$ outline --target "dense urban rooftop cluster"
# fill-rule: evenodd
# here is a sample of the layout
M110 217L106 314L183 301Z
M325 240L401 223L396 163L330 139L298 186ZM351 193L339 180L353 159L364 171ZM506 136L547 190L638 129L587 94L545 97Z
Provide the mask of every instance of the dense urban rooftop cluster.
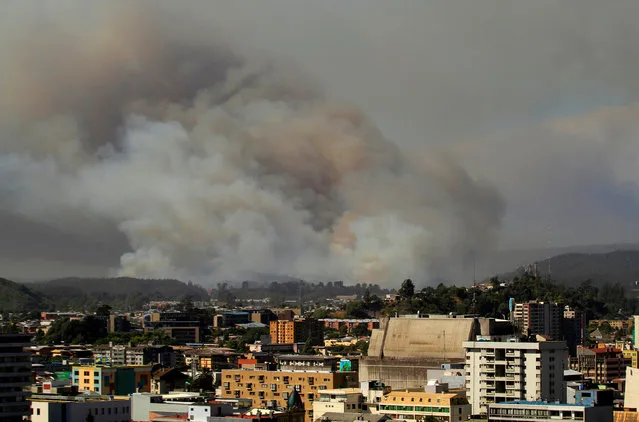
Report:
M378 296L365 289L363 293L321 302L301 299L283 306L268 306L267 301L190 300L153 300L139 310L115 309L105 303L90 309L3 314L0 361L0 391L7 399L0 404L2 420L19 420L28 415L31 420L159 421L185 419L196 421L263 420L300 422L327 421L442 421L485 420L514 421L544 418L605 422L637 411L639 404L639 346L633 333L638 325L633 317L603 318L591 309L552 297L552 292L567 292L540 278L531 277L504 282L493 280L465 289L441 286L417 291L408 279L398 291ZM479 297L489 298L520 291L547 292L542 298L522 300L514 296L496 311L487 313L425 312L436 297L438 309L451 309L446 300L457 296L458 310L480 310Z

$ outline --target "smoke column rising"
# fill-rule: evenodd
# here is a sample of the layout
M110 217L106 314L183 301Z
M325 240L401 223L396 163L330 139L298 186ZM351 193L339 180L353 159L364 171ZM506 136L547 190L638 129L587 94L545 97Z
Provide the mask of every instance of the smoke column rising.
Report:
M505 206L498 193L490 186L474 180L450 159L434 152L407 154L386 138L357 108L335 104L322 97L320 90L289 66L238 53L210 28L193 27L158 9L111 6L82 20L48 18L14 31L2 44L3 85L0 110L0 210L86 236L99 235L93 228L105 221L126 235L131 249L122 253L118 274L145 277L173 277L206 280L282 275L319 279L329 278L394 284L406 276L427 281L431 270L454 255L464 259L493 244Z

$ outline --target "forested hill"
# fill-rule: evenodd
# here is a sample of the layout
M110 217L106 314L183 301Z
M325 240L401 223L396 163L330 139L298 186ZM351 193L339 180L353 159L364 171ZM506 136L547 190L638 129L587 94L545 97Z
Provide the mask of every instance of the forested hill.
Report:
M49 300L41 294L34 291L23 285L0 277L0 313L44 310L50 306Z
M95 307L98 303L107 304L117 309L134 308L139 308L148 301L155 300L177 300L188 297L195 301L209 299L209 294L201 286L170 279L142 279L122 277L123 278L67 278L27 284L32 290L45 296L55 303L57 309L82 309Z
M576 286L587 279L597 283L620 284L628 289L635 288L635 281L639 280L639 251L619 251L597 254L572 253L560 255L538 262L537 267L541 276L547 276L549 268L554 281L570 286ZM522 273L524 269L503 275L499 278L510 278Z

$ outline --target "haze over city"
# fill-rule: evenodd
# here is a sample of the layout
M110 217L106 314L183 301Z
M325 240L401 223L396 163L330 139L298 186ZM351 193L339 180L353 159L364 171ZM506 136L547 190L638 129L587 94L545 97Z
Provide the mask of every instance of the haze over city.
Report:
M117 275L189 279L204 282L278 276L372 282L390 286L409 276L423 283L433 278L468 276L474 264L498 250L632 242L639 237L638 59L637 1L434 2L338 1L307 2L276 0L266 2L155 1L123 2L3 2L0 6L0 252L3 276L25 279L77 275Z

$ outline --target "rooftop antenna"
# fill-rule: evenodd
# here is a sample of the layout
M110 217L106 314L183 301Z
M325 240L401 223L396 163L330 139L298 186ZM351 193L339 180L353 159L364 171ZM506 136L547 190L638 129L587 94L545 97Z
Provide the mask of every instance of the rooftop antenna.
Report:
M303 282L304 281L300 280L299 285L299 300L300 316L303 316L303 297L302 293L303 286Z
M476 282L476 256L474 252L473 254L473 284L477 283Z
M551 270L551 235L550 237L551 231L551 227L550 222L547 227L547 236L548 251L547 266L547 270L548 272L547 277L548 281L552 281Z

